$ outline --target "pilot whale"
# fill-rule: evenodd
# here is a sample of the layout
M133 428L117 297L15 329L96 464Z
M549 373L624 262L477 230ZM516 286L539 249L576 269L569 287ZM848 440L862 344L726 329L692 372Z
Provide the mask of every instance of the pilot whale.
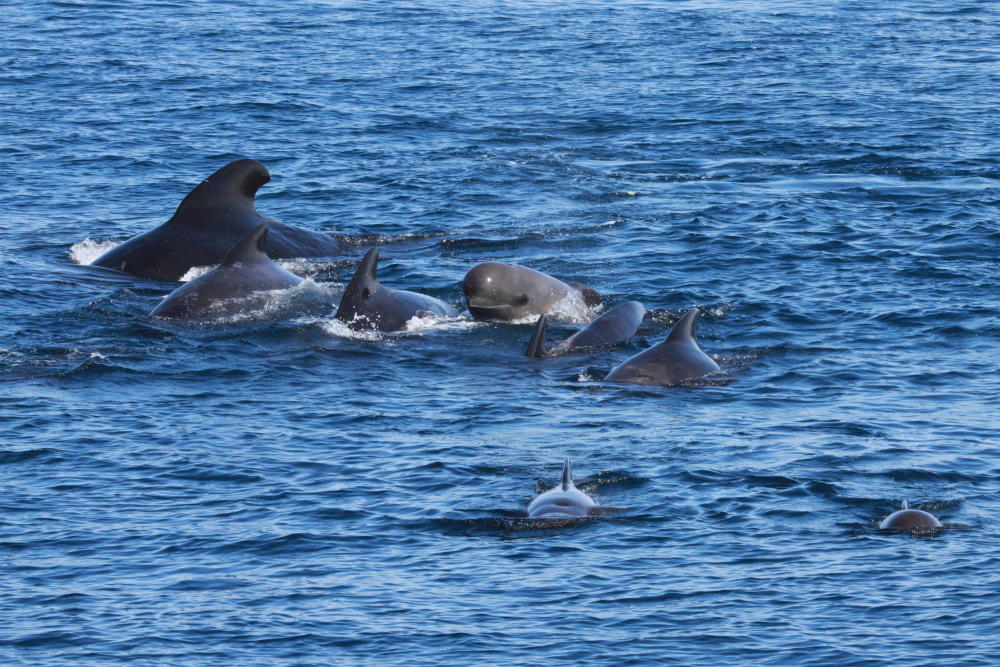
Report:
M580 518L589 516L593 509L597 507L596 501L590 496L577 488L573 483L570 462L566 458L564 465L560 484L536 497L529 505L527 512L529 518Z
M377 278L378 248L371 248L360 263L351 281L346 287L335 317L346 323L351 329L360 330L398 331L404 329L408 321L415 316L428 316L451 317L458 315L454 308L441 300L425 295L409 291L391 289L381 284Z
M184 284L166 297L164 301L151 312L151 317L173 318L228 315L248 308L247 298L256 292L286 289L302 283L302 279L280 267L270 259L264 250L268 229L267 225L261 224L239 241L229 252L218 267Z
M568 297L577 297L588 307L600 305L600 295L593 289L578 283L567 283L548 275L520 265L495 262L488 262L477 265L467 272L463 280L463 289L470 313L475 319L493 321L509 321L546 314L560 301Z
M549 351L545 349L545 335L547 327L547 315L540 316L525 351L525 356L541 358L558 356L575 349L610 345L620 342L634 335L641 323L646 310L641 303L634 301L627 301L611 309L582 329L560 343Z
M666 340L633 356L611 371L605 378L605 382L614 382L653 385L674 385L720 371L719 366L699 348L694 338L696 324L701 314L697 309L689 309L674 327Z
M264 249L271 258L327 256L341 252L340 244L328 235L280 223L260 215L255 208L254 197L258 189L270 180L270 174L264 165L253 159L241 159L222 167L193 189L182 201L171 218L159 227L129 239L100 256L92 265L120 270L138 277L177 282L191 267L218 265L234 245L260 224L268 224L269 232Z
M879 525L879 530L922 531L929 531L942 527L940 521L930 513L915 509L909 509L907 501L903 501L902 508L886 517Z

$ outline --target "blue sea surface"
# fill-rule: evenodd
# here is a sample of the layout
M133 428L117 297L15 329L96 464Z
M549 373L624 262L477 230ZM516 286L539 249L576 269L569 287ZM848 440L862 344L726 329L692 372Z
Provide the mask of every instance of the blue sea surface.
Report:
M347 2L6 0L0 20L0 665L29 665L998 665L1000 659L1000 5L993 2ZM244 156L262 161L273 177L256 196L261 214L343 239L344 255L282 262L309 281L307 300L286 299L245 317L195 325L152 319L147 314L176 286L88 266L103 250L167 221L186 192L224 164ZM333 318L340 293L366 249L378 245L383 283L440 297L464 311L461 277L480 261L512 261L597 288L606 307L637 299L653 312L637 337L621 345L544 360L522 357L531 325L478 323L468 317L417 322L397 335L353 333ZM690 306L702 309L699 343L723 367L727 380L670 388L604 384L609 369L660 340ZM614 512L591 520L545 524L524 519L529 499L555 483L568 456L581 486ZM905 500L938 516L946 527L932 535L882 534L877 523ZM582 325L565 320L549 326L552 342Z

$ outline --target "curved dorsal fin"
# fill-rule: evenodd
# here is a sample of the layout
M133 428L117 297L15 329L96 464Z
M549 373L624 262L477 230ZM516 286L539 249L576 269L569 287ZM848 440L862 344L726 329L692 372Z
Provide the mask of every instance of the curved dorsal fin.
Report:
M543 358L546 356L545 343L545 336L547 328L547 316L543 314L539 318L535 326L528 344L524 352L524 356L539 358Z
M222 266L231 266L238 262L247 263L263 259L270 260L264 249L264 242L267 236L268 228L266 224L262 224L256 227L235 245L228 253L222 262Z
M348 285L345 289L345 293L353 288L356 283L360 284L368 280L377 281L377 273L379 257L379 248L371 248L365 255L359 264L353 277Z
M218 170L198 185L183 199L170 222L179 222L192 221L189 217L182 215L192 209L205 206L219 206L255 210L254 197L259 188L271 179L266 167L258 161L250 159L242 159L230 163Z
M563 491L567 491L574 487L572 479L572 474L570 461L567 457L564 462L564 467L562 472L561 487Z
M669 342L678 342L688 340L693 340L696 329L696 325L700 315L700 311L696 308L692 308L686 312L674 327L666 340Z

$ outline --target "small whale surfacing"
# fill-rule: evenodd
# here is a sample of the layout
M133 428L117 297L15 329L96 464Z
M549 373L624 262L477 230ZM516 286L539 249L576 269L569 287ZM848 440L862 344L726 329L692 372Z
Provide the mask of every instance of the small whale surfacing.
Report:
M530 504L528 508L528 517L532 519L554 519L583 518L589 516L591 512L597 505L596 501L590 496L577 488L572 480L572 472L568 458L564 463L561 481L559 485L537 496Z
M940 521L930 513L920 510L908 508L908 504L904 499L901 509L891 514L882 521L879 526L879 530L912 531L931 531L942 527Z

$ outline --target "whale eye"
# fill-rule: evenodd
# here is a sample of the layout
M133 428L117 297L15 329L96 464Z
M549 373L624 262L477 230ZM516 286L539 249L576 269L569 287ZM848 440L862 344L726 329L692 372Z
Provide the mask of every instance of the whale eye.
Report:
M365 287L367 288L363 288L362 293L361 295L363 299L367 299L370 298L370 292L369 288Z
M514 305L522 306L527 305L529 301L529 296L522 294L516 301Z

